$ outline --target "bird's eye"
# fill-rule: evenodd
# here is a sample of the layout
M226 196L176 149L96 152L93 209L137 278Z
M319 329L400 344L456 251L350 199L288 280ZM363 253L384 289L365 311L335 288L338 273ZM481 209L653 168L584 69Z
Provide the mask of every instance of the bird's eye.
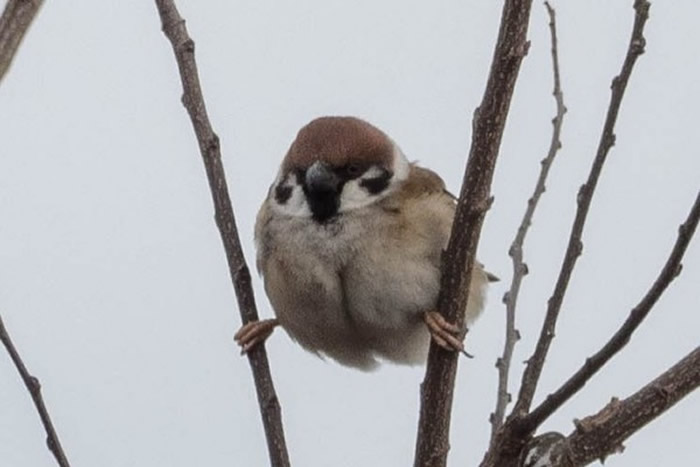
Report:
M344 170L347 175L351 178L355 178L361 175L364 171L361 165L357 164L349 164L345 166Z

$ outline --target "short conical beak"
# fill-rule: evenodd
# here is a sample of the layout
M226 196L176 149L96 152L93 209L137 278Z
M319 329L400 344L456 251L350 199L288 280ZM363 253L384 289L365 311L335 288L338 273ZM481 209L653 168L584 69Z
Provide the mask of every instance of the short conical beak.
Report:
M326 166L323 162L317 161L307 169L305 176L305 181L307 189L312 192L316 192L320 193L325 192L335 192L338 188L340 180L337 175Z
M317 161L307 169L304 178L304 192L314 219L319 222L323 223L337 214L340 202L340 195L339 191L342 190L342 182L338 176L327 166L323 162Z

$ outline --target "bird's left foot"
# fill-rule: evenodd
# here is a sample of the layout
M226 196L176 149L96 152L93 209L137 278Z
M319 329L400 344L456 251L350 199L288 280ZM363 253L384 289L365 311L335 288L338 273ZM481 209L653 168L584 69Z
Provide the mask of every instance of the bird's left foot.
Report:
M241 348L241 353L242 355L246 353L255 346L265 341L279 324L278 319L265 319L267 320L252 321L242 326L234 336L234 339Z
M463 341L464 337L464 333L457 325L450 323L439 313L435 311L429 311L424 314L424 320L434 342L439 346L448 351L458 351L470 358L474 357L465 350Z

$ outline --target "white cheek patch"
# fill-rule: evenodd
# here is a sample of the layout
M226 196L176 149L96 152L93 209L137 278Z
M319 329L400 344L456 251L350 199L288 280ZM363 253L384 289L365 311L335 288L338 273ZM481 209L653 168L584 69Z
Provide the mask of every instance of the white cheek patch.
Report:
M387 187L379 193L373 194L360 184L364 181L380 177L385 173L379 167L372 167L359 178L347 181L341 194L339 212L345 212L367 206L385 197L393 192L408 176L410 169L410 164L398 146L394 144L392 168L393 175L390 179Z
M372 195L364 188L360 186L361 179L362 180L369 177L363 176L363 178L351 180L345 183L341 194L340 201L339 212L346 212L366 206L376 201L386 194L383 192L376 195Z
M394 176L391 181L391 185L403 181L407 179L410 171L410 164L406 157L398 146L394 142L393 149L393 162L392 167Z

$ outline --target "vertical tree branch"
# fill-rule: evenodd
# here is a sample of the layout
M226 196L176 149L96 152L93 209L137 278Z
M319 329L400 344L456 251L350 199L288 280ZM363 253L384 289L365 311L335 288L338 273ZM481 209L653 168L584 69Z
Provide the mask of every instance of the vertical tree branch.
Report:
M555 332L556 324L564 297L576 262L582 251L583 245L581 239L584 226L598 180L608 153L615 141L614 128L628 81L637 58L644 52L645 42L643 31L647 19L650 3L644 0L634 0L635 17L633 29L626 56L620 74L612 80L612 92L605 122L596 155L591 168L588 179L580 188L577 199L577 210L565 255L553 294L548 302L546 315L534 353L529 359L524 373L518 398L512 413L521 418L529 411L549 348Z
M207 114L199 80L194 54L194 43L187 32L184 21L172 0L155 0L162 24L163 31L171 43L179 70L184 92L182 99L183 104L187 110L194 128L205 167L215 209L215 218L225 250L230 273L233 283L242 320L244 324L258 319L249 270L245 262L239 238L222 163L218 136L214 133ZM277 467L290 466L283 429L280 406L274 387L264 346L261 344L256 346L247 353L253 374L260 409L263 421L271 464Z
M633 308L628 317L619 329L597 353L587 359L583 366L558 389L547 397L542 403L523 419L522 424L526 426L531 430L535 429L589 381L591 377L628 343L633 333L646 317L665 290L681 271L682 267L681 261L696 230L700 217L700 191L685 222L679 227L678 236L670 255L656 280L637 306Z
M64 452L56 431L54 427L41 393L41 385L39 379L30 374L12 341L0 315L0 340L5 347L11 359L31 396L47 435L46 441L48 448L55 458L59 466L64 467L71 467Z
M440 295L438 302L438 311L448 320L462 326L474 259L484 216L490 204L490 186L511 99L522 59L526 55L529 44L526 39L531 4L531 0L507 0L503 8L498 38L495 49L488 81L482 102L475 114L471 147L450 239L443 260ZM415 466L445 466L449 447L449 427L457 363L457 354L444 351L431 343L425 378L421 386L421 406L415 457Z
M522 280L528 273L528 268L523 259L523 244L539 201L545 190L545 183L556 154L561 147L560 138L564 115L566 111L561 88L558 55L555 11L548 2L545 2L549 20L553 74L553 94L556 105L556 115L552 121L553 127L552 135L547 155L541 162L541 170L533 194L528 200L525 213L509 250L513 265L513 274L510 287L503 298L506 308L506 328L504 348L502 356L497 360L496 366L498 370L498 383L496 407L491 416L490 420L492 427L491 438L493 442L497 431L502 424L507 406L511 399L508 389L508 381L514 347L520 336L515 327L515 317L517 302Z
M0 81L2 81L10 66L18 48L27 30L32 22L44 0L8 0L0 20Z

